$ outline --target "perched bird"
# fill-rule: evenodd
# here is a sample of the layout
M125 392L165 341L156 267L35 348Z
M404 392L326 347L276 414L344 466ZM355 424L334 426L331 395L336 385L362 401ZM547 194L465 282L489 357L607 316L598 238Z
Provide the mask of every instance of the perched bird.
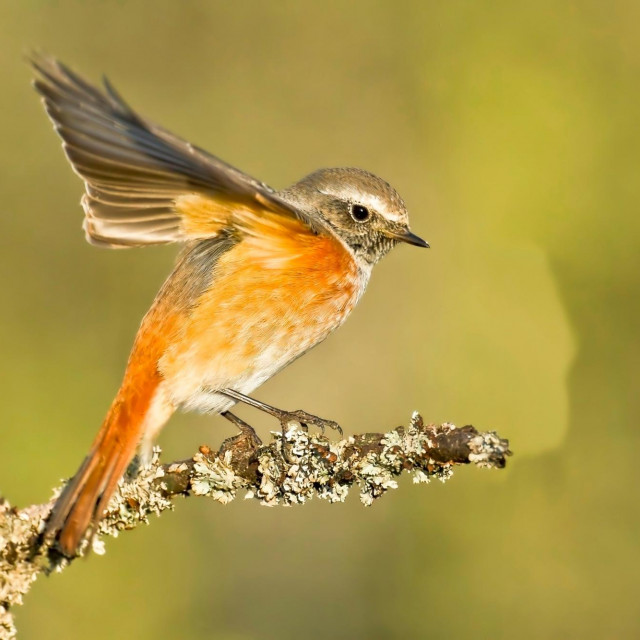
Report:
M84 228L88 242L102 247L121 248L178 242L184 245L176 264L140 325L121 386L83 463L58 497L44 533L66 556L73 557L98 524L119 481L141 445L148 447L177 408L222 414L240 427L244 424L229 411L239 401L282 418L289 416L322 427L329 423L303 412L283 412L246 395L322 340L343 323L365 291L373 266L400 241L426 248L428 244L409 230L405 202L389 184L369 172L353 168L320 169L285 190L276 191L140 116L128 106L105 78L103 91L90 84L52 57L37 55L31 59L37 74L34 84L55 127L71 165L84 182Z

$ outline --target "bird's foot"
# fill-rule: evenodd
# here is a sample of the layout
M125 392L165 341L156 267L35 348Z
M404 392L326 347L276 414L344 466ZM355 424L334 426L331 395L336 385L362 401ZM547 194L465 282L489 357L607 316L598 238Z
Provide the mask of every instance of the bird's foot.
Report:
M309 413L303 410L288 411L278 410L275 416L280 422L284 431L291 422L299 423L304 430L308 430L309 425L320 429L321 433L324 434L326 429L336 430L342 437L343 433L341 426L335 421L325 419Z
M258 448L262 443L262 441L253 427L234 414L228 411L227 411L220 414L234 424L238 428L240 432L238 435L228 439L229 440L233 440L242 439L246 440L249 445Z
M298 422L304 430L310 426L314 426L320 429L323 434L326 428L338 431L343 436L343 430L338 423L334 421L321 418L302 410L290 411L282 410L245 395L232 389L224 389L220 391L228 397L264 412L278 419L282 425L283 433L290 422Z

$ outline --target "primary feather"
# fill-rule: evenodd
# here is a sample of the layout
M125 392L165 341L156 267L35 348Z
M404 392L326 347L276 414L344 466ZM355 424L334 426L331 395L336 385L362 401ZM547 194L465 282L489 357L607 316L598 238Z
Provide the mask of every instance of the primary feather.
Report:
M31 61L39 76L33 84L43 99L46 110L63 142L64 150L76 173L85 181L85 194L81 200L85 213L84 228L90 243L110 247L127 247L167 243L214 236L224 228L224 215L216 221L189 218L189 209L176 203L183 203L185 196L198 196L211 202L209 208L229 212L239 208L259 214L266 211L290 217L304 218L301 212L279 198L273 190L228 164L161 128L132 110L105 78L103 91L91 85L61 63L49 56L35 55Z

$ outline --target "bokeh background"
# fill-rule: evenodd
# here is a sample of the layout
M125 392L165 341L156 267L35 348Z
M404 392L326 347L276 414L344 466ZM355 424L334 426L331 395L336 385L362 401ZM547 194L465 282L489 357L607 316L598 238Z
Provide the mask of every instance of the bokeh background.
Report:
M461 468L447 485L413 486L408 480L368 510L353 495L347 504L268 509L242 499L225 507L200 500L181 501L174 512L109 544L107 556L76 563L62 575L38 581L16 618L23 638L172 638L238 640L312 638L636 638L640 636L639 402L638 397L640 282L639 142L640 4L634 1L507 0L266 2L9 0L0 4L0 76L2 87L0 130L0 271L2 278L0 329L0 491L15 505L44 501L60 478L75 472L117 388L137 325L173 262L175 247L109 252L85 245L81 231L80 182L71 172L33 90L23 54L33 47L51 52L96 81L104 71L128 100L144 114L280 189L320 166L360 166L380 174L397 187L409 205L414 230L433 244L429 252L401 246L378 267L367 294L349 322L327 342L264 386L257 396L279 406L305 409L338 420L350 434L404 424L416 408L428 419L495 429L510 439L515 455L505 472ZM172 420L160 439L168 459L188 456L202 442L217 445L232 432L222 418L183 415ZM260 415L240 410L265 435L274 425Z

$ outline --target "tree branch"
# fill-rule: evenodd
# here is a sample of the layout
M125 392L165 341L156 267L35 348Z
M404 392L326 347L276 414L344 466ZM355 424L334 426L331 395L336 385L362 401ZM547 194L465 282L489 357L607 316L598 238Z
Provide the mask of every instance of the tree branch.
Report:
M272 441L265 446L247 430L225 441L217 452L203 446L191 459L167 464L160 464L160 448L155 448L150 463L140 468L121 483L92 541L87 541L81 552L82 556L92 548L95 553L104 553L104 538L147 522L150 514L159 514L171 507L174 496L205 495L224 504L232 500L240 493L268 505L305 503L315 495L331 502L343 502L353 484L358 485L361 503L368 506L388 490L397 487L396 477L406 470L416 483L429 482L433 477L445 482L452 474L454 465L471 463L488 468L503 468L509 454L508 441L501 439L493 432L480 433L472 426L457 428L451 424L425 425L417 413L407 428L399 427L387 433L368 433L333 442L321 435L311 435L294 423L287 424L284 433L274 431ZM0 640L15 638L11 607L22 604L22 597L41 572L45 574L64 569L71 561L59 554L52 542L42 540L44 525L59 492L60 487L49 502L17 510L0 497Z

